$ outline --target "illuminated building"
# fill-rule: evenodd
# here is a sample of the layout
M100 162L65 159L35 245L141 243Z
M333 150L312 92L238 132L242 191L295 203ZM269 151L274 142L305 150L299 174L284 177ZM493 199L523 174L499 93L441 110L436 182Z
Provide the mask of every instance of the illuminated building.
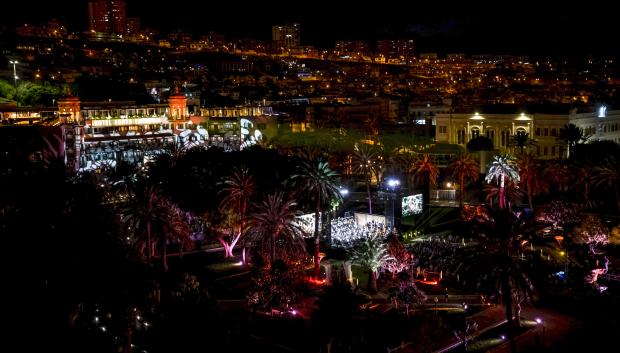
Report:
M97 0L88 2L89 18L89 30L102 33L122 35L126 33L127 29L126 4L125 1L119 0Z
M470 140L479 136L485 136L491 140L495 149L503 153L514 152L517 147L513 146L511 142L513 136L519 133L528 133L530 139L536 140L536 144L527 148L537 156L544 159L561 158L565 156L566 148L558 143L559 130L569 122L569 116L565 115L516 113L512 114L489 114L476 112L474 113L439 113L435 116L436 130L436 142L455 144L465 146Z
M335 47L335 51L340 55L347 55L351 56L366 55L370 52L367 42L363 41L337 41Z
M272 40L274 47L279 48L281 47L286 48L292 48L300 46L300 28L299 24L295 23L281 26L272 26Z
M82 124L79 168L84 169L96 168L102 164L114 164L120 160L130 163L143 163L161 152L168 146L176 145L186 148L197 146L207 146L220 147L227 151L239 150L256 143L265 133L271 137L275 136L276 122L270 107L243 107L202 109L200 116L192 116L188 113L186 96L177 92L169 98L168 104L136 105L132 102L94 102L84 103L81 109Z
M188 115L187 108L187 99L185 95L179 93L178 88L175 93L169 97L169 118L172 120L180 120L187 119Z
M68 96L62 98L58 100L58 112L62 122L65 123L77 123L81 121L80 104L79 98L72 96Z
M261 106L246 106L242 107L210 108L202 108L200 116L192 116L191 119L194 124L206 127L209 134L209 140L208 145L222 148L227 151L238 150L255 144L265 136L272 139L277 133L277 121L274 113L271 107Z
M141 28L141 23L140 18L136 17L128 17L126 20L126 34L131 36L135 36L139 34L140 34Z
M400 39L396 40L377 40L377 54L381 55L387 58L401 58L406 60L414 57L414 41L410 39Z
M593 110L588 112L580 112L572 111L569 117L570 122L583 130L584 135L589 136L588 141L596 141L605 140L620 143L620 110L609 111L606 106L602 105Z

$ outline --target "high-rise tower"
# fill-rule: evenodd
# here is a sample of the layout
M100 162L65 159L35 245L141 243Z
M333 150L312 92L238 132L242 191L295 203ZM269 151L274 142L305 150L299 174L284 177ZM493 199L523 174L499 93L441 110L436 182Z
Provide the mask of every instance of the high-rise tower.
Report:
M291 48L300 46L300 25L296 23L292 24L288 24L283 26L272 26L272 40L275 45L279 47Z
M89 16L89 30L102 33L113 34L117 34L121 35L127 32L126 2L122 0L96 0L88 2Z

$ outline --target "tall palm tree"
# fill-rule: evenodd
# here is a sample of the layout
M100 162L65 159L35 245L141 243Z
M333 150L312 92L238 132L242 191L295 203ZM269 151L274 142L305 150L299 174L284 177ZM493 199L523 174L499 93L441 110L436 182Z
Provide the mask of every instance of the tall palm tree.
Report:
M126 228L131 230L134 235L143 240L138 242L146 245L141 247L146 254L148 265L152 264L152 257L154 253L153 240L153 232L157 222L166 218L166 210L162 208L159 202L159 188L154 184L145 180L141 180L131 186L130 190L130 201L126 208L121 210L121 219Z
M618 184L620 181L620 166L613 156L606 159L606 160L601 167L596 167L594 170L595 173L594 178L597 186L601 186L605 185L611 188L613 188L615 199L618 209L620 209L620 194Z
M417 159L416 154L408 152L396 155L393 159L396 174L401 174L405 176L406 183L408 188L413 188L414 186L412 167L411 167Z
M518 168L516 165L514 157L509 155L496 155L489 170L485 179L487 183L491 183L493 180L497 179L499 187L499 208L506 208L505 185L506 178L511 181L518 183L520 179Z
M376 112L370 112L367 117L366 121L367 127L369 131L371 139L378 135L379 133L381 120L380 115Z
M353 172L364 176L367 189L369 214L372 214L372 198L370 185L373 174L378 175L381 169L379 155L373 148L363 144L356 144L352 159L353 167Z
M260 243L263 249L267 248L270 254L271 266L273 267L277 257L277 250L280 249L284 257L304 252L305 248L302 236L302 231L296 222L295 202L291 200L285 199L284 193L280 191L273 194L267 195L266 199L256 206L255 212L251 215L250 220L251 232L252 238Z
M584 202L584 207L590 207L590 196L591 186L595 183L594 172L593 173L594 168L589 161L584 161L575 165L575 181L574 183L575 189L581 192Z
M456 253L452 251L444 254L451 271L458 272L461 278L467 283L474 283L477 290L491 294L499 294L505 307L506 313L506 318L511 325L520 326L520 311L522 302L531 302L537 299L534 285L531 278L536 275L537 269L532 260L522 258L526 253L533 255L523 249L524 239L523 235L528 233L527 223L521 218L522 214L517 215L505 209L489 209L488 213L491 217L489 221L483 223L484 232L476 232L477 239L458 249Z
M572 154L574 147L577 143L584 142L590 137L585 135L583 129L579 128L574 124L567 124L562 128L560 128L558 140L562 141L568 146L567 153L567 157L570 157L570 154Z
M311 162L303 162L291 179L298 180L302 190L310 196L315 202L314 242L314 274L317 279L320 274L320 248L319 227L321 211L334 199L341 200L342 196L339 191L337 184L338 174L332 170L327 162L319 160Z
M480 174L480 168L478 162L468 153L462 153L453 160L450 166L453 172L452 176L459 180L459 203L460 207L463 207L464 185L466 179L472 181L476 181Z
M238 241L243 237L243 233L246 228L247 213L249 202L255 191L255 183L253 175L249 171L247 167L242 166L234 168L231 175L224 177L222 183L224 186L221 191L225 195L220 204L221 209L229 209L238 215L237 230L233 236L227 241L223 238L218 239L224 247L225 251L225 257L233 257L233 250Z
M435 161L431 158L429 154L422 154L421 156L419 155L413 164L410 168L414 175L414 180L418 183L422 183L424 188L423 197L423 202L430 203L430 187L436 185L439 174L439 170Z
M130 202L120 211L122 224L129 230L130 239L142 253L146 253L147 263L152 265L152 259L158 247L163 272L168 272L167 257L167 245L174 242L180 244L182 250L191 244L189 236L190 232L188 223L182 211L173 203L161 196L159 188L148 180L141 180L133 185ZM136 238L131 240L131 234Z
M181 251L191 248L192 242L190 236L190 228L184 213L173 203L165 199L159 199L160 204L159 206L167 211L165 218L159 219L158 226L160 228L157 233L158 237L156 242L160 250L159 254L161 258L161 265L164 272L168 272L168 265L167 261L168 253L167 249L170 244L178 244L180 253Z
M368 237L360 241L354 246L350 255L352 261L358 263L368 271L368 287L371 292L377 292L377 270L383 266L388 261L392 259L388 252L388 248L383 239L383 235L378 233L370 233Z
M517 131L517 133L511 137L511 142L512 146L520 149L520 153L524 154L524 149L530 146L531 145L536 144L536 141L530 138L529 133L527 133L523 131Z
M511 205L516 203L523 199L523 195L517 187L513 181L507 181L504 188L503 194L508 208L511 209ZM483 193L485 196L485 202L492 207L495 203L499 204L499 199L501 191L499 185L495 184L485 184L483 188Z
M559 161L555 161L548 164L543 171L543 179L542 177L544 191L548 193L561 192L567 191L569 184L569 182L572 176L568 167L566 164Z
M528 198L528 202L530 209L534 210L533 206L532 197L538 191L540 183L539 178L539 168L534 156L530 153L525 154L523 153L518 156L517 165L519 168L520 180L525 186L526 191Z

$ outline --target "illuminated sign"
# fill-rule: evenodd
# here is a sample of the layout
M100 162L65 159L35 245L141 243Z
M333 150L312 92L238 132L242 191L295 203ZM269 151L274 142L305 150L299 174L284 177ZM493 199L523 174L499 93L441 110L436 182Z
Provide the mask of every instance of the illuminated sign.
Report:
M144 117L142 118L126 118L104 119L93 119L90 125L93 127L114 127L119 126L142 125L155 125L167 123L167 118L151 117Z

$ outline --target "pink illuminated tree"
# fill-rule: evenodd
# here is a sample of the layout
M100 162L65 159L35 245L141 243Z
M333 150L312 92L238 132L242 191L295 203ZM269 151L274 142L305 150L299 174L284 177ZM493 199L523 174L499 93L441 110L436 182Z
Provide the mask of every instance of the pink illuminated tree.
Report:
M246 229L247 221L247 213L249 202L255 191L255 180L246 167L242 167L234 169L232 174L224 178L222 183L224 186L222 191L225 195L220 204L220 208L230 211L233 216L231 220L234 226L232 232L220 232L221 236L218 236L218 240L225 249L225 257L233 257L233 250L238 241L242 238Z
M591 254L600 254L600 247L605 244L609 243L608 228L603 223L599 217L595 215L586 215L582 220L579 226L575 227L575 242L581 244L586 244L589 246Z
M392 274L392 278L396 278L397 274L407 269L413 257L407 250L399 239L397 233L393 233L388 237L387 244L388 254L392 257L386 261L383 267Z

